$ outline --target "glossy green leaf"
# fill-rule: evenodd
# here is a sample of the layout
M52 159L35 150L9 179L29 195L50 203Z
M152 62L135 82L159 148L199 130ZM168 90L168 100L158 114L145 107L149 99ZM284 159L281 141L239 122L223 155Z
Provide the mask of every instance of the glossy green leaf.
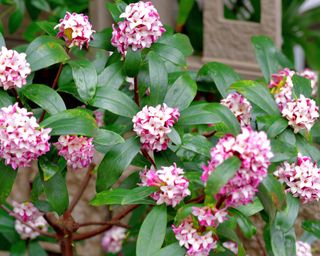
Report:
M311 233L319 239L320 239L320 221L318 220L306 220L302 222L302 228L307 231Z
M29 244L28 248L29 250L29 255L36 256L47 256L48 254L46 252L40 245L37 241L31 241Z
M240 80L240 76L230 67L224 64L216 62L211 62L206 64L199 70L199 71L197 75L197 80L215 84L214 85L218 90L220 92L221 96L225 98L229 94L228 89L230 85Z
M45 0L31 0L31 3L32 5L40 10L47 12L50 12L51 10L49 3Z
M130 138L123 143L115 146L109 151L107 153L104 157L98 168L96 187L97 191L100 192L104 190L109 189L118 179L121 175L124 170L128 167L134 158L140 150L140 144L137 138Z
M125 79L125 76L123 68L121 63L117 62L106 67L98 76L98 87L108 87L112 88L117 89L122 85Z
M93 142L95 146L108 147L122 143L124 143L125 140L118 134L114 132L103 129L99 129L97 130L96 130Z
M98 48L108 50L114 50L114 48L111 44L112 32L113 31L111 27L109 27L92 35L94 39L90 41L90 47Z
M252 103L258 107L260 108L260 110L270 115L279 116L280 114L279 110L270 92L267 87L255 81L247 80L243 80L232 84L230 88L235 90L241 94L245 97Z
M126 74L129 77L136 77L139 71L141 60L141 50L133 51L130 47L127 51L125 58L124 67Z
M272 151L274 156L271 158L271 162L281 162L287 160L289 160L293 158L297 155L298 151L296 146L279 140L273 139L272 138L271 143Z
M176 107L181 111L185 109L191 104L193 100L196 95L197 90L197 86L196 84L188 74L183 74L185 75L180 76L169 89L165 97L164 101L168 106L172 107Z
M185 57L181 51L175 48L174 47L159 43L155 43L152 47L152 50L158 54L163 60L168 61L176 65L182 66L186 66L186 61Z
M70 56L66 52L62 45L58 43L53 37L47 36L40 36L30 43L26 51L27 56L27 60L29 63L32 71L36 71L50 66L57 63L62 63L68 60Z
M17 242L12 245L10 251L10 256L25 256L27 251L26 242L25 240L21 240Z
M12 189L12 187L14 183L17 172L18 171L11 168L11 167L4 164L4 160L0 161L0 170L1 168L0 175L0 204L4 203L7 198L9 195Z
M278 72L277 71L281 68L280 67L277 57L277 49L274 44L274 43L269 37L260 35L261 36L253 36L251 41L254 47L255 52L257 61L261 69L264 76L266 82L268 83L271 79L271 75Z
M233 156L224 161L223 163L217 166L213 172L209 175L205 189L205 191L206 197L210 198L214 195L219 192L222 187L233 177L239 168L241 164L241 162L238 157Z
M273 138L275 137L284 131L288 126L288 121L285 119L281 117L280 117L276 119L267 130L267 133L268 137Z
M107 110L115 114L122 116L131 118L139 111L138 107L131 98L124 93L115 89L107 87L98 87L95 95L91 101L90 100L89 104L95 107Z
M237 209L243 213L243 214L247 216L251 216L263 210L263 206L258 198L256 198L258 197L254 198L253 202L245 205L238 206Z
M62 157L57 159L56 161L53 161L53 159L49 159L48 155L44 155L39 158L38 163L43 175L43 180L46 181L47 181L60 171L62 171L66 166L66 160L63 158Z
M165 237L166 232L167 216L167 210L165 205L161 205L159 206L155 206L152 210L147 216L141 226L138 237L137 242L136 252L136 256L154 256L156 252L158 252L162 245Z
M185 134L183 137L182 141L181 148L188 150L189 150L198 154L200 154L206 157L210 158L210 150L212 146L212 145L204 136L200 135Z
M293 88L293 94L295 98L299 98L301 94L308 98L310 98L312 94L311 82L309 79L296 75L295 74L292 78Z
M24 86L22 90L21 91L22 94L30 100L34 102L49 113L49 114L53 115L63 111L67 109L64 102L60 96L56 91L49 87L45 85L39 84L32 84L30 85Z
M121 19L120 20L120 16L124 11L124 9L126 5L123 1L117 0L116 3L111 3L107 2L106 5L107 10L108 10L112 17L115 22L119 22Z
M10 15L8 23L9 30L9 33L12 34L17 31L22 23L24 15L22 10L17 9Z
M37 21L36 24L38 27L49 35L52 36L56 36L57 32L54 28L57 24L57 23L44 20L40 21Z
M77 91L81 99L85 102L89 101L94 95L96 90L97 84L97 74L96 70L94 66L90 61L86 60L78 60L76 61L70 61L67 63L71 66L72 70L73 77L76 85Z
M320 159L320 150L314 145L308 142L302 135L298 134L296 136L296 143L299 153L300 151L303 155L311 157L314 161L318 162Z
M89 136L91 137L94 136L97 126L94 118L86 111L82 109L68 109L70 110L63 111L49 117L40 123L42 127L50 127L52 130L50 134L53 135L66 135L73 134Z
M228 211L234 216L236 217L237 221L238 224L241 230L245 237L251 239L256 233L256 228L250 219L246 216L240 211L234 208L230 208Z
M193 51L193 47L192 46L189 37L183 34L177 33L172 35L160 38L158 42L162 44L165 44L169 46L169 47L173 47L181 51L184 55L184 56L188 56L192 55Z
M194 4L195 4L195 0L181 0L179 3L179 5L177 21L176 21L178 26L183 26L186 22L192 9Z
M157 191L157 188L153 187L136 187L138 188L131 189L119 188L112 190L107 191L103 191L97 194L90 204L95 206L108 205L113 205L113 204L117 205L140 204L151 204L155 201L153 201L146 199L149 195Z
M9 96L9 95L6 91L2 90L0 90L0 105L1 109L3 107L8 107L8 106L13 104L14 102L13 98Z
M8 213L1 209L0 212L0 234L11 244L16 243L20 238L16 231L14 227L15 225L15 218L14 218L8 214ZM4 241L3 241L4 243L6 242ZM1 242L0 244L1 246Z
M150 89L149 104L152 105L162 104L167 90L168 79L168 75L164 64L159 55L152 51L150 51L147 57L148 57L149 74L150 80Z
M174 243L162 248L157 252L156 252L154 256L184 256L186 252L185 249L180 246L178 242Z

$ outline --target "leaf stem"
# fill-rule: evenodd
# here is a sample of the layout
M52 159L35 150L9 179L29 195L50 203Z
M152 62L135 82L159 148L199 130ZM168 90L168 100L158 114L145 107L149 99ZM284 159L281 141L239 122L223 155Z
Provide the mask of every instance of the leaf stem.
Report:
M156 163L155 162L149 154L146 149L141 148L141 152L146 159L157 169Z
M140 101L139 94L138 81L137 77L134 77L134 99L136 104L140 107Z

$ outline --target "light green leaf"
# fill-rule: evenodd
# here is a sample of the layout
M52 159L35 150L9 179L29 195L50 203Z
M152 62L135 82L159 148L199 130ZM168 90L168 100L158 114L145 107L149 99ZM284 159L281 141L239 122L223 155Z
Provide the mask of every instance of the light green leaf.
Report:
M186 253L185 249L180 246L178 242L176 243L174 243L162 248L157 252L156 252L154 256L184 256Z
M112 88L117 89L122 85L125 79L125 76L123 68L121 63L120 62L116 62L106 67L98 76L98 87L108 87Z

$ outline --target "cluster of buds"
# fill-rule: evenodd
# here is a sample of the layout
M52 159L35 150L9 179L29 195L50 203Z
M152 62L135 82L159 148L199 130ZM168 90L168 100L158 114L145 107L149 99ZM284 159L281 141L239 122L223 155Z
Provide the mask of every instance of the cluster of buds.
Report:
M101 110L97 110L93 111L93 114L94 116L98 127L103 127L105 125L104 120L104 112Z
M267 169L270 164L270 160L273 155L271 151L270 141L269 141L265 132L257 132L248 127L242 127L242 133L235 137L231 135L227 135L219 140L217 144L211 150L211 159L208 163L208 166L203 166L202 182L206 182L208 179L210 174L215 171L218 165L231 156L238 156L241 161L241 165L234 177L229 180L220 190L216 197L217 200L224 199L225 207L234 206L232 207L245 204L250 203L255 195L258 186L263 179L267 174Z
M192 216L188 216L188 217L184 219L180 225L176 227L175 225L172 226L175 236L178 241L180 246L184 246L187 250L186 256L208 256L211 250L215 249L217 246L217 239L214 235L212 231L208 231L202 227L196 227L193 222Z
M208 227L216 227L221 223L227 220L227 211L224 209L218 209L207 206L203 206L205 207L192 207L192 214L197 217L198 221L201 226Z
M235 115L239 122L241 126L249 126L250 124L252 107L249 101L244 97L240 94L236 92L235 92L228 95L227 98L221 100L221 104L229 108L234 115Z
M140 138L141 144L142 142L142 147L150 151L157 151L166 150L170 141L168 135L171 131L170 127L171 128L178 119L180 115L178 108L171 108L166 106L168 105L164 104L154 107L150 106L146 106L139 112L133 117L133 129L137 134Z
M15 224L15 228L18 234L20 235L21 239L33 239L39 236L40 234L35 230L47 231L47 223L40 212L32 203L28 202L21 203L13 202L13 214L16 219Z
M103 237L101 242L103 250L107 253L111 253L115 254L120 252L122 248L122 244L124 239L126 238L126 234L127 230L125 228L116 226L113 226L113 227L104 233Z
M287 191L293 194L293 196L298 197L305 203L310 202L317 200L318 201L320 197L320 170L310 157L302 156L299 152L296 163L289 164L288 162L285 162L277 168L277 169L273 174L278 177L280 182L285 183L288 187Z
M59 151L58 154L64 157L67 161L67 165L75 169L79 169L83 168L88 167L93 160L94 152L93 138L88 138L84 136L66 135L61 135L55 145Z
M156 200L158 205L164 203L167 205L170 205L174 207L180 203L184 198L190 195L190 190L188 189L189 181L183 176L184 172L183 169L177 167L175 163L171 166L167 167L162 167L158 170L155 170L152 166L150 170L145 169L144 171L140 173L141 182L140 186L146 186L157 187L160 189L152 194L151 193L151 197Z
M222 244L224 248L225 248L232 252L236 255L238 255L238 244L234 242L230 241L226 241L228 242L225 242Z
M145 48L150 48L153 43L157 41L160 36L165 32L165 30L160 20L160 17L157 11L151 2L144 2L140 1L140 2L130 4L126 7L125 12L120 15L120 18L123 18L123 21L118 22L117 26L113 25L113 30L111 42L113 46L115 46L121 54L125 55L129 47L134 51Z
M316 97L318 90L318 73L314 71L309 69L306 69L299 73L299 75L308 79L311 81L312 95L312 96Z
M300 241L297 241L296 244L296 256L312 256L311 248L310 244Z
M20 88L26 84L26 80L27 76L31 73L30 64L26 60L26 53L19 53L14 50L9 50L5 47L2 47L0 53L0 87L3 87L4 90Z
M36 159L50 150L49 140L50 138L49 134L51 130L50 128L44 129L40 127L32 113L27 111L25 108L20 108L17 102L15 105L11 105L8 107L4 107L0 109L0 157L6 160L5 161L6 165L11 165L13 169L30 166L31 161Z
M93 38L92 34L96 32L92 29L92 25L89 20L88 16L83 14L71 13L67 12L64 18L60 20L59 24L55 26L54 30L55 29L59 29L57 36L59 38L63 37L65 39L67 47L72 48L70 47L76 46L81 49L84 44L88 48L90 42Z

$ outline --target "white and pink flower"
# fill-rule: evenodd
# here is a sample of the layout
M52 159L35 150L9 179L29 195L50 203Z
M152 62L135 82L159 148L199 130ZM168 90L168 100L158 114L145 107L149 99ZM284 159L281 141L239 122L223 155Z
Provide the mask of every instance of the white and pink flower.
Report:
M104 120L104 112L102 110L96 109L98 110L93 111L93 114L94 116L98 127L103 127L105 125Z
M148 150L152 151L156 150L157 151L166 150L170 141L168 135L171 131L170 127L171 128L178 119L180 115L178 108L171 108L166 106L168 105L165 104L154 107L150 106L146 106L132 118L133 124L133 129L137 134L140 138L140 142L142 143L142 147Z
M11 105L8 107L4 107L0 109L0 157L5 159L5 165L11 165L15 169L19 167L25 167L30 166L32 160L36 160L40 156L44 154L50 150L49 140L50 138L49 134L52 130L50 128L44 129L40 127L32 113L27 111L25 108L20 108L17 102L15 105Z
M122 249L123 240L126 238L126 234L127 230L125 228L116 226L113 226L112 228L104 233L101 243L103 250L108 253L119 253Z
M315 101L311 99L307 98L306 98L301 94L299 98L291 101L286 104L282 111L282 116L289 120L288 124L294 128L294 132L296 133L303 129L310 131L312 127L318 118L319 116L319 109L316 105Z
M67 135L59 136L58 142L54 144L57 147L59 155L64 157L67 161L67 165L72 167L74 169L79 169L83 168L88 167L93 160L94 152L93 138L88 138L84 136Z
M166 205L170 205L174 207L180 203L184 198L190 195L190 190L188 189L189 181L183 176L184 172L183 169L177 167L175 163L171 166L167 167L162 167L158 170L155 170L152 166L150 170L145 169L144 171L140 173L141 182L140 186L157 187L160 189L152 194L151 193L151 197L156 200L158 205L165 203Z
M223 246L224 247L232 252L236 255L238 255L238 244L232 241L229 241L225 242L222 244Z
M119 16L125 20L118 22L117 26L113 24L113 30L111 42L113 46L115 46L121 54L125 55L129 47L134 51L145 48L150 48L153 43L157 41L160 36L165 32L165 29L160 21L160 17L157 11L151 2L143 2L141 1L136 3L132 3L127 6L124 13Z
M299 152L296 163L289 164L288 162L285 162L277 168L277 169L273 174L278 177L280 182L287 184L287 192L291 192L294 197L298 197L305 203L314 201L318 201L320 198L320 170L315 162L313 162L311 158L306 156L302 156Z
M215 147L211 148L211 160L209 161L207 166L203 165L203 173L201 178L203 182L206 182L210 175L223 161L232 156L237 156L241 161L241 165L234 177L229 180L220 190L216 197L217 200L224 199L226 207L246 204L251 202L257 191L257 187L267 174L267 169L270 164L270 160L273 155L271 151L270 141L269 141L265 132L257 132L248 127L242 127L242 133L235 137L231 135L227 135L219 140Z
M227 217L228 213L225 209L218 209L207 206L203 206L205 207L192 207L192 214L197 217L198 220L200 225L207 227L216 227L221 223L228 219Z
M27 76L31 74L30 64L27 62L25 53L19 53L14 50L9 50L3 46L0 52L0 86L5 90L23 87L26 83Z
M221 100L221 104L229 108L231 111L236 117L240 123L241 126L246 126L250 125L251 115L252 106L248 100L243 96L240 94L236 92L235 92L228 95L227 98Z
M312 253L310 244L300 241L296 241L296 256L312 256Z
M27 202L21 203L13 202L13 214L16 219L15 222L15 228L18 234L20 235L21 239L33 239L39 236L40 234L36 231L34 229L42 230L43 231L47 231L48 227L47 223L43 216L40 212L31 202Z
M93 33L96 32L92 29L92 25L89 20L88 16L83 14L71 13L67 12L63 19L60 19L60 23L53 28L55 29L59 28L59 33L58 31L57 37L61 38L62 37L65 39L67 47L72 48L70 47L76 46L81 49L84 44L88 48L90 42L93 38Z

